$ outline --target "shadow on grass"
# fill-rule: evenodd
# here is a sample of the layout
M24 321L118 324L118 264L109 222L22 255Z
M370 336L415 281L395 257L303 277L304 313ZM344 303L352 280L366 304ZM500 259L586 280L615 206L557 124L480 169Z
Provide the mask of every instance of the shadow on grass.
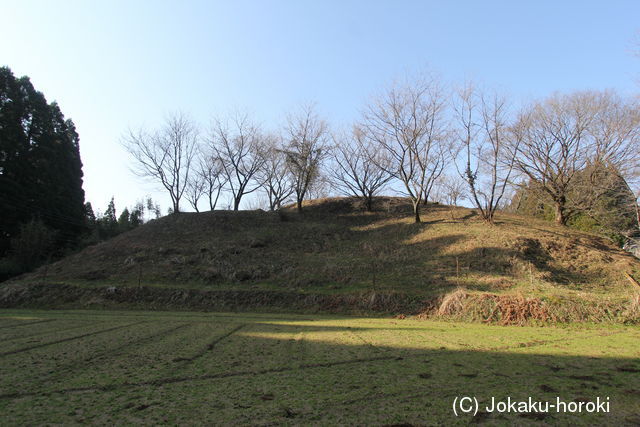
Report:
M284 423L357 424L429 424L485 421L519 423L527 421L636 424L640 405L640 360L622 344L632 342L629 329L572 331L557 329L505 328L470 325L435 323L422 327L408 327L379 320L361 326L362 319L332 319L344 325L289 323L276 318L260 320L240 315L231 322L211 321L212 331L196 336L186 328L174 328L183 322L162 321L159 325L173 330L163 335L151 330L136 336L137 324L90 337L78 335L78 339L1 357L2 390L0 400L7 422L40 423L54 419L60 422L134 420L152 423L158 414L168 422L278 424ZM483 409L492 397L555 402L557 397L566 402L586 402L609 397L612 412L608 414L495 414ZM454 397L475 396L483 406L476 416L456 418L451 411ZM590 342L610 353L596 357ZM624 334L628 340L615 341ZM80 415L74 408L83 408Z
M426 239L418 239L431 224L402 224L392 223L375 228L362 230L357 238L367 245L365 251L351 253L353 257L361 256L360 260L361 274L367 270L361 268L375 263L378 270L390 272L388 280L400 289L404 286L426 290L431 286L437 289L456 287L460 276L469 274L478 276L487 275L499 275L514 278L521 275L524 280L530 273L517 270L529 264L547 280L558 284L581 283L588 281L588 277L578 271L566 269L555 263L552 256L536 239L518 238L512 247L502 247L479 245L466 234L460 233L439 235ZM490 285L479 283L475 285L482 290L490 290ZM402 278L398 281L394 281L393 276ZM414 282L408 284L401 279ZM370 263L363 260L368 256ZM472 282L468 287L475 288Z

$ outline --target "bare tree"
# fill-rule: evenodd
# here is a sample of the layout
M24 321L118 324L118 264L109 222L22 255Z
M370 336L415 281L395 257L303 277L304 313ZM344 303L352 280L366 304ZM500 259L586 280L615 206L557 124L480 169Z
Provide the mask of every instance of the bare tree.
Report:
M423 204L426 206L431 198L431 193L437 181L443 174L451 158L452 148L451 142L448 138L444 139L434 147L428 161L426 162L427 170L424 193L422 199Z
M421 222L420 207L422 201L428 199L431 189L444 169L450 136L445 115L446 111L445 94L437 79L418 79L403 85L394 85L380 97L367 107L364 114L362 126L371 141L380 146L389 162L387 172L402 182L406 195L412 200L415 222Z
M194 170L190 175L187 183L187 187L185 191L185 197L189 203L196 212L200 212L198 205L199 201L205 193L205 184L204 177L200 174L198 170Z
M374 198L392 178L388 171L390 167L379 146L366 139L362 130L355 126L350 134L334 137L333 163L330 173L332 181L343 194L360 198L368 211L372 211Z
M611 92L577 92L569 95L555 95L528 108L522 113L515 129L522 143L516 159L516 166L528 179L528 184L531 189L545 195L555 207L555 222L564 226L570 217L586 208L610 189L600 178L606 170L614 171L609 177L621 176L628 181L638 174L640 146L640 116L634 103L623 101Z
M198 143L198 130L196 126L188 117L181 113L171 115L167 118L163 127L157 131L149 132L142 129L136 132L130 130L127 136L123 137L123 144L136 161L133 171L139 176L149 178L161 184L169 193L172 203L172 213L180 212L180 202L187 188Z
M565 225L568 219L574 212L567 199L577 174L586 167L589 156L589 145L587 129L593 116L591 109L590 93L577 93L572 95L555 95L534 105L522 113L515 128L516 134L521 147L516 158L516 164L519 170L528 177L531 188L548 196L554 205L556 223Z
M232 195L234 212L238 210L243 196L251 193L260 188L260 183L256 181L256 175L262 166L263 158L259 154L259 149L263 137L258 127L250 121L247 114L237 113L230 120L222 121L217 119L214 123L210 143L215 156L220 160L225 181Z
M433 189L432 194L435 193L433 199L443 203L449 205L450 211L451 219L455 221L455 209L460 201L466 198L467 183L461 176L457 174L451 175L442 175L436 182Z
M593 139L593 151L590 163L597 164L614 169L630 183L636 183L640 173L640 103L638 99L624 99L612 90L593 94L596 111L588 131Z
M515 159L519 149L520 141L511 131L508 115L508 108L505 98L494 93L489 96L479 95L470 83L458 91L457 101L454 108L458 123L458 137L464 164L462 168L456 164L459 173L467 183L472 201L486 222L493 223L495 213L500 206L511 179L515 164Z
M273 211L278 209L292 196L294 189L287 166L287 157L283 150L281 142L279 138L275 136L266 137L263 146L261 149L261 155L264 161L257 174L257 179L261 184L267 197L269 210Z
M323 167L319 172L317 177L312 181L308 188L305 196L305 200L313 200L326 198L332 196L333 185L325 171Z
M330 153L328 144L329 138L328 124L316 114L314 104L309 104L304 106L297 112L288 117L285 129L289 140L283 151L286 155L288 169L292 179L298 212L302 212L302 203L310 188L319 177L322 163Z
M445 186L445 182L448 177L446 175L442 175L434 184L430 196L432 202L440 204L447 204L447 199Z
M216 156L213 152L203 151L201 154L197 172L204 185L204 194L206 194L210 210L213 211L216 207L221 193L226 183L227 178L225 174L221 159Z
M445 199L446 203L451 206L457 206L458 202L466 199L466 194L467 186L466 182L456 175L449 176L444 176L441 180L442 192Z

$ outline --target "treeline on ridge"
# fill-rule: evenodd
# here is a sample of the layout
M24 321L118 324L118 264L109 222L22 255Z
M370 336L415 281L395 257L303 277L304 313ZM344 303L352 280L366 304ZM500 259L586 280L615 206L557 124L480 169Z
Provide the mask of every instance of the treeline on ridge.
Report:
M156 181L166 190L172 201L174 212L180 212L183 200L198 212L205 201L209 210L217 208L222 193L229 193L231 201L227 208L239 209L245 195L260 193L266 208L274 210L289 202L295 202L299 211L303 210L302 201L312 193L327 195L339 194L360 197L366 208L371 209L373 197L387 191L399 192L411 199L416 223L428 201L447 201L453 204L467 198L487 223L492 223L497 209L517 206L520 212L537 213L535 209L522 210L528 205L542 206L543 216L561 225L582 224L586 229L603 231L619 240L637 233L640 227L636 192L640 170L640 111L638 98L624 97L613 91L580 91L567 94L555 94L517 108L505 96L467 84L451 91L434 76L424 75L393 84L362 108L362 114L345 130L333 130L310 103L287 116L284 125L278 129L266 130L244 112L216 118L208 129L201 128L185 114L171 115L160 129L130 131L123 139L139 175Z

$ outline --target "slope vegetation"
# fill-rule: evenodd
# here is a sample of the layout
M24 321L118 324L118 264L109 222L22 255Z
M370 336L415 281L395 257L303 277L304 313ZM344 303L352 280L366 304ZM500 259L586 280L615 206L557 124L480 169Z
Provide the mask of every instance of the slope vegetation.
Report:
M625 274L639 277L640 262L601 237L564 228L528 217L500 214L494 226L485 225L471 209L429 204L421 224L412 223L408 201L400 198L378 199L373 213L364 212L354 199L335 198L308 202L304 216L287 209L277 213L259 211L184 213L161 218L106 242L88 248L8 284L0 285L0 303L4 306L54 305L69 306L129 305L144 308L263 309L377 312L450 316L517 324L529 320L637 320L639 292Z

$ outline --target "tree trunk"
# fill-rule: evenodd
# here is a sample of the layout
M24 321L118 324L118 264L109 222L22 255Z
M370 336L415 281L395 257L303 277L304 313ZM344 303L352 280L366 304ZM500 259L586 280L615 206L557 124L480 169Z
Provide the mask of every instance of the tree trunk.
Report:
M239 206L241 201L241 196L239 197L234 198L234 211L238 211L239 210Z
M372 206L373 202L372 197L368 197L365 199L365 203L366 209L368 212L372 212Z
M566 225L567 219L565 214L565 210L564 205L562 202L558 201L556 202L555 203L555 220L556 224L561 225Z
M415 218L415 223L419 223L421 222L420 211L420 201L416 201L413 205Z
M209 200L211 211L215 210L221 191L221 187L218 187L216 194L216 196L212 203L211 199L211 195L210 194Z
M494 213L490 211L487 211L483 218L487 224L493 224L494 222Z
M297 199L297 211L300 213L302 213L303 208L302 205L302 201L301 199Z

